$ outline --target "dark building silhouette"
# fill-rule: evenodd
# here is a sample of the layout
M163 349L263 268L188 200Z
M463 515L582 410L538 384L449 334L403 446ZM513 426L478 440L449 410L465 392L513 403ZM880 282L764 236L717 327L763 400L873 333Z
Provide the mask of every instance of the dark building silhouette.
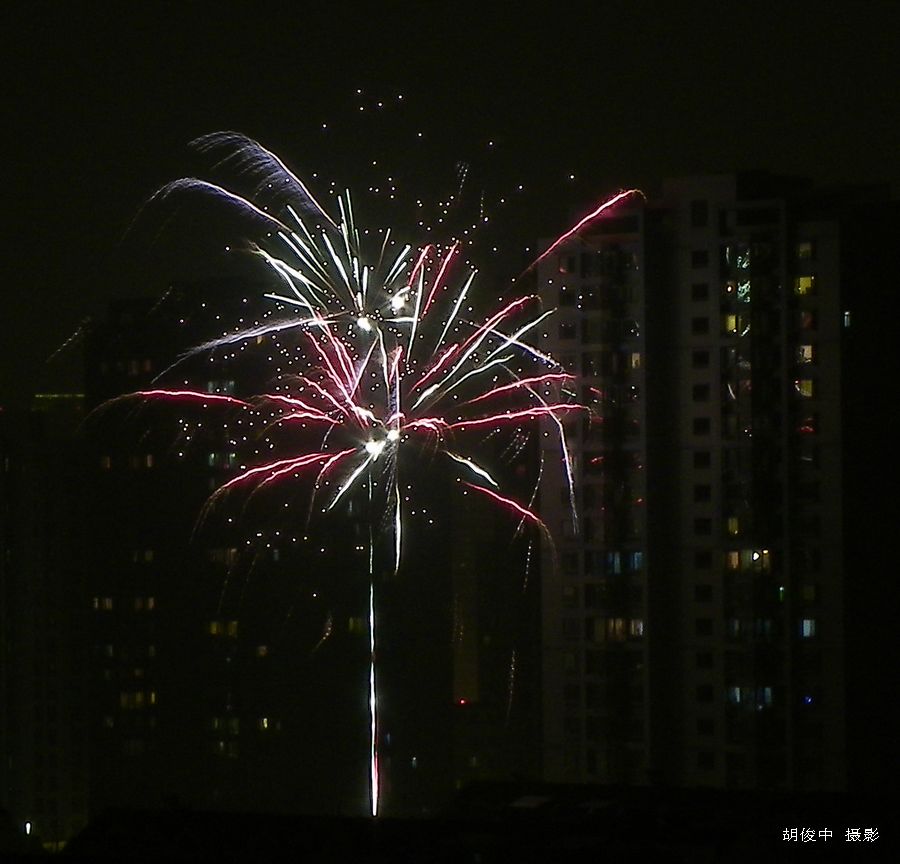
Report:
M360 814L368 811L368 524L379 527L384 515L366 512L357 499L308 525L309 500L290 487L224 497L208 509L208 496L245 466L292 455L290 441L269 443L264 426L245 424L241 411L229 406L115 397L160 385L150 383L186 350L244 319L266 288L219 280L171 291L160 305L132 302L112 306L109 321L95 327L87 346L88 404L96 409L87 425L90 471L88 535L100 541L91 545L87 599L91 614L92 810L123 803L147 807L168 801L207 807ZM523 553L514 541L515 524L477 503L462 509L448 501L436 468L411 464L405 470L431 472L416 502L432 516L406 531L401 571L393 577L389 541L376 541L377 668L382 804L387 813L415 813L435 808L467 780L536 774L537 582L525 590ZM279 356L287 340L249 340L216 352L201 351L163 374L164 386L246 398L279 386Z
M83 524L79 507L83 467L77 433L83 410L82 396L69 394L38 394L29 410L16 413L0 410L0 702L0 809L8 810L16 829L49 849L56 849L86 824L89 772L84 694L86 679L83 657L86 620L82 609L84 545Z

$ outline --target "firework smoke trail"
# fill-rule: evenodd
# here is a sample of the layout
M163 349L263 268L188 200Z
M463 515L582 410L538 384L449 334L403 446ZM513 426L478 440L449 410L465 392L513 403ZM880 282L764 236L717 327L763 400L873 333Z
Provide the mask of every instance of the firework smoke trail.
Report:
M537 296L520 296L478 323L466 305L475 274L455 275L460 245L389 248L389 231L373 257L361 244L349 192L337 199L339 218L333 219L284 163L255 142L234 133L219 133L198 139L195 146L218 157L220 164L248 173L257 184L248 199L217 185L194 179L179 180L157 193L157 199L186 191L200 192L244 213L251 225L264 225L268 238L247 248L271 270L280 289L263 295L275 303L282 317L204 342L188 354L210 351L240 343L296 335L305 369L291 376L289 387L240 399L184 389L141 391L141 399L212 403L267 418L267 432L304 431L312 446L300 453L244 468L212 494L208 507L240 489L249 488L253 494L279 483L313 477L309 514L333 511L346 498L366 491L369 510L369 783L372 816L379 810L378 733L376 675L376 522L393 535L393 570L401 567L403 522L400 454L440 454L455 472L460 486L477 492L524 524L534 525L549 539L549 532L533 508L538 481L526 506L501 491L497 472L476 455L479 446L498 432L540 428L544 420L557 436L571 491L571 467L562 417L589 410L573 400L571 375L525 339L554 311L542 311ZM603 203L549 246L532 267L577 231L633 193L624 192ZM337 486L321 502L326 476Z

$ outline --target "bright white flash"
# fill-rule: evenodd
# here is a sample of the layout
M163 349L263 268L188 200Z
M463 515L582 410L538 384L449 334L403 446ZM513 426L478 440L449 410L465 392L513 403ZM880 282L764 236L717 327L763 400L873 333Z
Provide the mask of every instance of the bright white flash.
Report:
M366 316L362 316L357 319L357 326L362 330L368 332L372 330L372 326L370 321Z
M400 433L398 429L390 429L387 434L387 440L392 442L396 442L400 437Z
M400 294L396 294L391 297L390 303L391 309L395 312L399 312L405 305L405 301L404 297Z
M377 460L384 448L386 443L386 439L377 440L371 439L365 443L364 448L371 456L373 461Z

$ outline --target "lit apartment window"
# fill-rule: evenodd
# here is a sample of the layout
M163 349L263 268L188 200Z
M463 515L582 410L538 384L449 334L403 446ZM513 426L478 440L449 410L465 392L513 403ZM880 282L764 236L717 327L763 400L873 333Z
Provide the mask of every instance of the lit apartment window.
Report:
M637 370L641 368L642 361L640 352L631 352L629 361L630 369Z
M267 731L270 727L270 723L269 718L265 717L258 718L257 728L261 731Z
M843 312L843 328L849 328L851 324L851 313L848 309Z
M725 553L725 565L728 570L736 571L740 569L740 552L732 550Z
M814 362L814 346L811 344L804 344L798 346L796 350L796 359L798 364L809 364Z
M626 635L626 619L622 618L609 618L607 621L607 639L610 641L621 641L625 639Z
M804 398L812 398L814 394L814 383L812 379L797 379L794 383L795 389L798 394Z
M644 634L644 624L643 619L630 619L629 624L629 636L633 638L641 638Z
M238 636L238 621L233 620L228 622L227 623L226 630L227 636L234 638Z
M800 296L814 295L815 291L815 276L808 275L806 276L799 276L794 279L794 293Z
M816 636L816 619L806 618L801 620L800 625L800 634L802 638L812 638Z
M222 635L223 629L222 622L215 620L209 622L208 627L208 633L213 636L217 636Z
M727 518L726 527L727 533L731 536L737 536L740 532L740 519L736 516L732 516Z

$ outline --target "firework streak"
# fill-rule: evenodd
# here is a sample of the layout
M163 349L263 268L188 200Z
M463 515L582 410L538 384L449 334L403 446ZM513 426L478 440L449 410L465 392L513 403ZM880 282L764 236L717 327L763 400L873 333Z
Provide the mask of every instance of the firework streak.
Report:
M274 278L273 290L265 295L279 313L273 319L199 345L192 354L255 340L296 336L297 373L281 377L277 391L239 399L191 390L149 390L137 395L154 400L192 401L270 416L270 432L289 431L290 440L307 440L310 447L289 457L246 467L212 495L211 502L242 487L251 490L304 478L312 485L312 507L325 514L356 495L366 496L371 532L389 533L394 572L401 566L405 519L400 485L405 466L404 453L423 452L447 461L463 491L471 490L507 511L521 528L528 523L548 533L534 509L537 481L526 504L503 492L493 464L498 447L491 442L504 433L540 432L555 436L570 491L573 477L564 421L588 412L575 398L573 376L532 344L553 310L543 310L536 295L518 296L482 319L473 313L474 272L465 272L459 243L418 248L393 242L387 229L370 250L360 239L349 192L337 199L338 217L330 216L280 160L253 141L231 132L199 138L195 145L257 183L248 198L208 182L184 178L164 188L154 197L161 200L186 190L211 195L265 228L249 250L267 264ZM370 795L372 815L378 813L378 744L375 651L376 616L375 567L370 538ZM579 229L630 193L619 193L575 227ZM576 231L572 228L549 247L545 255ZM263 200L277 203L278 218Z

